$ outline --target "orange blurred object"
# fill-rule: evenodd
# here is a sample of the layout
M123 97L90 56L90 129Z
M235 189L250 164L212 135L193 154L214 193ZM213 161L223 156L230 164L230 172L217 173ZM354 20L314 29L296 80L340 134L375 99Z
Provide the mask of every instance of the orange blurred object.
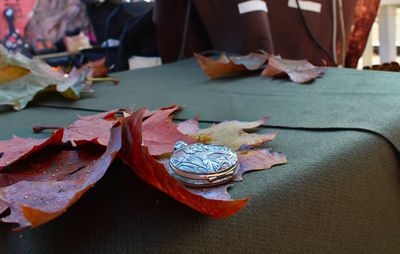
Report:
M25 26L26 26L28 22L36 2L36 0L23 0L25 1L17 0L0 0L0 14L3 14L4 10L9 7L13 8L15 13L15 27L18 31L19 34L24 35ZM0 18L0 39L4 38L8 33L9 31L7 23L4 17L2 15Z
M349 42L348 51L346 57L345 66L348 67L356 68L359 59L362 55L366 46L371 29L376 17L379 8L380 0L357 0L354 17L353 27L350 35Z

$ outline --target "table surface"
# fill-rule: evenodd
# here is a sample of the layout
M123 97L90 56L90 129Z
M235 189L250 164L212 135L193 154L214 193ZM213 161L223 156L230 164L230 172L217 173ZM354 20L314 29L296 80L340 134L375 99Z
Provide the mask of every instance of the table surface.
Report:
M214 220L197 213L140 181L123 163L116 161L101 181L62 216L51 222L38 228L16 233L9 230L10 226L0 225L0 248L3 253L65 253L196 252L219 253L223 252L336 253L400 253L400 176L399 172L400 124L400 74L327 68L324 77L308 85L299 85L283 80L273 80L253 74L241 75L213 81L209 81L192 59L159 67L115 74L122 82L117 87L107 83L95 84L95 93L84 96L81 100L72 102L55 95L43 95L28 108L20 112L13 112L7 107L0 108L0 139L7 139L12 135L33 136L31 126L37 124L67 125L79 116L115 108L148 106L154 108L175 104L185 105L185 109L177 115L178 119L187 119L199 114L201 122L208 123L232 119L243 120L255 120L270 114L272 118L261 130L277 130L280 136L267 145L287 155L289 163L272 169L246 174L243 182L235 184L231 191L233 197L251 196L249 204L237 214L225 220Z

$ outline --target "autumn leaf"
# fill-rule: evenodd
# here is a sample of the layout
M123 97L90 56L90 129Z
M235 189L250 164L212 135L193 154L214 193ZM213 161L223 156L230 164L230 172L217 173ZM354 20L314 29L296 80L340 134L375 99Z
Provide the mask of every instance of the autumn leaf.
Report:
M261 134L253 133L247 133L243 130L250 130L259 126L266 122L269 118L264 118L254 122L227 121L217 124L205 129L199 129L198 122L198 118L187 120L178 124L178 130L185 134L193 136L200 142L226 145L236 151L238 155L240 167L238 172L234 180L239 181L243 180L243 174L251 171L268 169L276 165L287 163L286 157L283 153L275 152L268 148L256 148L273 139L278 134L274 132L270 132ZM207 188L203 190L194 189L194 193L201 195L206 195L210 196L214 195L214 192L221 196L229 197L226 186L218 186L211 189Z
M0 218L2 214L9 208L8 204L3 201L0 199Z
M114 116L116 112L121 111L117 109L106 112L88 116L80 116L79 119L74 122L65 129L64 135L62 139L64 143L69 142L74 146L75 146L91 142L105 146L108 144L110 136L110 130L114 124L118 121L118 118Z
M180 106L169 106L171 107L162 108L158 110L144 112L145 120L143 124L143 142L149 149L151 154L156 156L172 152L175 143L180 140L190 143L194 143L194 139L183 134L177 130L177 125L172 122L172 113L179 110ZM110 129L119 120L114 114L119 111L125 112L125 115L130 115L125 110L119 109L93 115L81 117L65 129L63 140L63 142L71 142L73 146L75 146L87 143L96 143L104 146L108 144Z
M112 128L110 141L105 152L98 159L91 162L85 167L71 174L66 175L62 180L38 181L21 181L6 187L0 188L0 209L6 203L10 209L10 214L2 218L2 221L8 223L17 223L20 228L31 227L35 227L45 223L59 216L66 211L66 209L72 205L102 177L116 156L121 147L121 126L116 126Z
M231 198L228 189L233 183L207 188L188 188L168 173L166 166L170 162L167 158L172 151L176 141L215 143L229 146L238 153L240 168L234 181L240 181L245 172L270 168L275 165L287 162L285 155L260 146L274 138L277 134L273 132L258 134L249 132L266 122L268 117L252 122L226 121L201 130L198 125L198 118L185 121L177 125L172 121L173 113L181 109L178 105L152 111L146 110L133 111L115 110L90 116L81 117L65 130L60 128L47 139L25 139L16 137L7 141L0 141L0 170L0 207L1 221L8 223L16 223L21 228L38 226L60 216L103 176L117 154L144 181L197 211L215 218L225 218L238 212L247 202L248 198L236 200Z
M30 70L17 66L10 65L6 65L4 66L0 66L0 85L3 83L15 80L16 79L20 78L30 73ZM1 61L0 63L1 65Z
M0 173L0 187L3 187L11 185L21 181L38 181L61 180L66 176L86 166L91 162L99 158L104 151L95 147L88 147L84 150L60 150L54 147L44 149L34 155L19 161L14 164L10 167L8 167Z
M81 91L91 91L85 81L87 73L83 72L77 74L76 76L67 78L62 74L55 71L47 64L38 60L32 60L18 53L14 54L9 53L4 47L0 45L0 68L8 66L12 66L12 69L6 68L10 74L10 78L3 78L3 76L7 74L0 72L0 79L5 81L0 83L0 105L12 105L15 110L22 110L27 104L30 101L40 92L55 91L70 99L79 99ZM19 73L16 75L16 67L18 67ZM20 70L25 70L24 75L20 75L23 71ZM11 78L12 74L16 79Z
M143 109L134 113L130 116L126 118L123 124L123 139L124 141L120 155L124 162L145 182L169 195L178 201L189 206L193 209L206 215L216 218L224 218L236 213L247 203L247 199L235 200L218 200L208 199L190 192L187 188L168 173L164 165L156 160L150 153L148 148L142 144L142 129Z
M180 132L186 135L189 135L197 132L200 130L199 127L199 119L198 117L194 117L196 118L191 119L178 123L177 128Z
M142 136L144 146L148 147L150 154L156 156L165 154L173 152L175 143L178 141L183 141L189 144L194 143L196 140L178 131L176 124L172 122L172 118L171 114L181 108L178 106L172 106L167 108L163 108L157 111L152 114L143 122L142 131L143 131Z
M321 76L323 73L322 69L313 65L306 60L291 60L283 59L279 56L273 56L268 58L268 66L263 71L261 75L270 77L275 78L284 76L288 75L290 79L294 82L299 83L307 83Z
M81 67L79 70L82 71L86 69L92 69L93 71L91 76L96 78L99 77L107 77L110 70L109 68L105 66L106 58L102 58L94 61L90 61Z
M61 129L54 133L48 138L44 139L22 138L15 136L10 140L0 141L0 153L2 154L0 157L0 170L14 163L19 160L24 158L33 153L40 150L49 145L61 144L64 131Z
M216 79L227 75L245 71L261 69L260 68L264 65L268 58L268 55L262 54L250 53L249 55L236 57L227 57L224 53L217 61L195 53L194 55L198 62L201 67L208 77L212 79Z
M234 150L238 150L247 149L264 144L265 143L272 140L277 134L276 132L268 132L261 134L244 132L246 130L250 130L259 127L269 119L267 118L263 118L255 122L228 121L222 122L205 129L196 129L195 124L196 126L197 119L188 120L191 122L184 122L179 125L178 129L182 130L185 133L195 138L202 143L207 143L219 144L227 146Z
M240 181L244 179L242 177L244 173L257 170L262 170L271 168L273 166L287 163L286 156L282 153L276 152L272 152L272 149L268 148L259 148L261 149L246 150L242 151L238 151L238 156L240 167L238 172L234 179L236 181Z

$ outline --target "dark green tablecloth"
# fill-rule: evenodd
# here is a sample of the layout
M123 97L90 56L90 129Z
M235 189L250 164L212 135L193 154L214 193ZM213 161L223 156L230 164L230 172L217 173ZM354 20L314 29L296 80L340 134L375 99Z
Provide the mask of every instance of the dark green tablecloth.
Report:
M102 180L63 216L41 227L19 233L10 232L7 226L0 226L0 251L6 253L138 253L166 252L235 253L251 252L274 253L400 253L400 186L398 150L400 143L400 113L396 108L400 92L397 74L333 69L328 70L324 77L311 85L297 85L281 80L273 81L255 76L243 76L210 82L192 61L187 61L157 68L116 74L121 80L121 85L101 84L95 86L96 93L73 103L53 96L42 97L35 105L21 112L12 112L2 108L0 115L0 139L9 138L13 133L23 136L33 136L30 129L32 125L42 123L66 125L79 114L92 114L91 110L107 110L113 108L145 105L152 108L177 103L185 105L186 109L179 114L179 118L186 119L198 113L202 121L220 121L228 119L254 120L267 115L273 116L269 123L281 134L269 145L275 150L285 152L290 163L268 170L247 174L244 181L235 185L231 192L234 197L251 196L250 204L236 215L224 220L210 219L193 211L140 181L126 166L117 161Z
M400 74L396 73L329 68L323 78L317 80L311 85L299 85L283 80L271 80L257 75L237 76L230 78L210 81L203 73L195 61L189 60L160 67L130 72L125 72L115 75L122 81L117 89L110 84L102 84L96 85L96 93L85 99L73 102L55 97L51 98L47 97L39 101L37 105L58 106L72 108L97 109L107 110L117 107L143 106L160 107L175 103L187 106L179 117L184 118L191 117L195 114L199 114L202 120L219 121L230 119L252 120L267 115L273 115L268 125L277 126L317 128L338 128L363 129L382 134L391 140L396 146L400 148L400 136L397 131L400 126Z

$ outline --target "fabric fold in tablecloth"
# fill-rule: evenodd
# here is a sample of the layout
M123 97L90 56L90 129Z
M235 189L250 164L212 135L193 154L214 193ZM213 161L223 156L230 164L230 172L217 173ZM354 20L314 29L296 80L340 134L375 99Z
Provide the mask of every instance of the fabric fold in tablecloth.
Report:
M362 71L350 69L327 68L323 77L310 84L299 85L283 79L274 80L254 74L238 75L217 80L209 80L193 58L159 67L118 73L114 75L121 81L119 86L114 86L108 83L95 84L95 93L74 102L67 101L59 97L49 96L44 96L34 104L46 106L60 106L68 108L80 108L98 110L108 110L121 107L140 107L145 106L153 108L174 104L184 105L186 109L177 116L183 119L201 114L202 120L220 122L228 119L247 120L253 120L268 115L273 115L267 125L297 128L309 128L313 129L340 128L352 130L366 130L380 134L392 142L396 148L400 151L400 74L396 73L369 71Z

